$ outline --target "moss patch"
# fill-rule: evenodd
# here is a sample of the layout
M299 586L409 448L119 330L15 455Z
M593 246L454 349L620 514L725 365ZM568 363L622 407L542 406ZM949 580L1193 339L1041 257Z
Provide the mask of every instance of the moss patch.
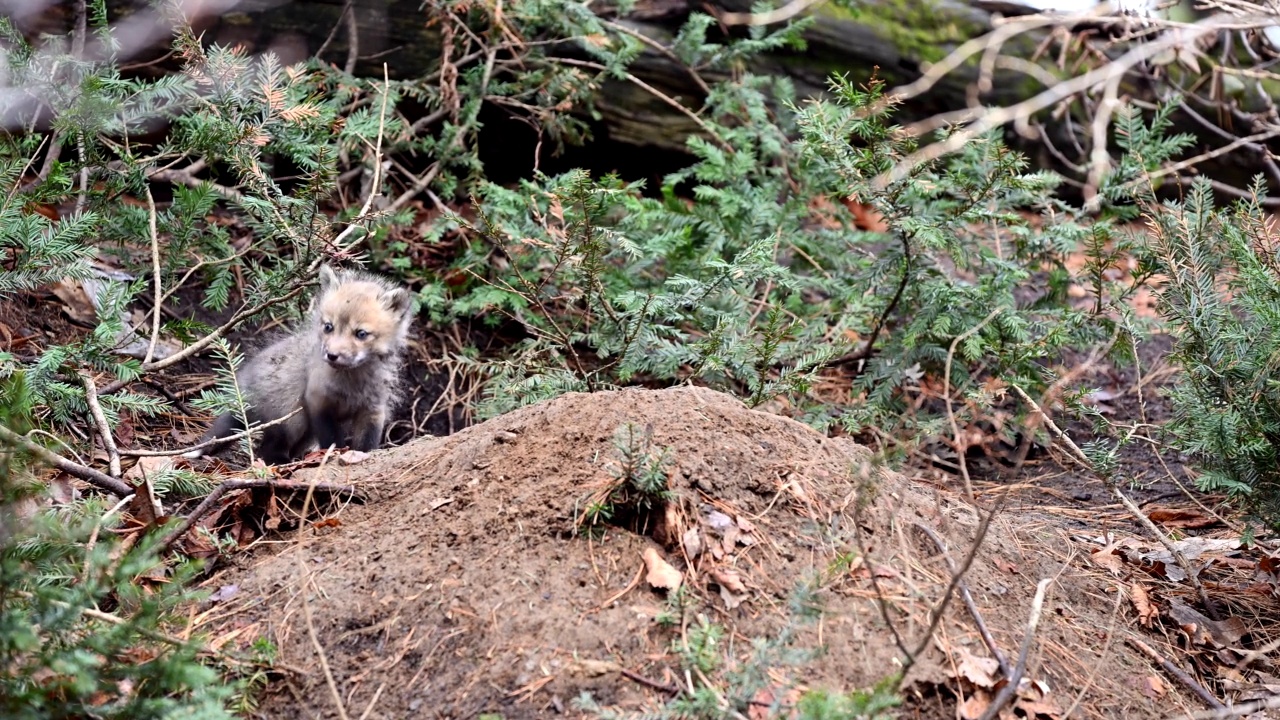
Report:
M942 59L957 45L986 32L989 28L973 16L954 6L948 7L933 0L841 0L837 3L824 3L813 11L816 16L854 22L867 26L893 45L905 56L918 62L936 62Z

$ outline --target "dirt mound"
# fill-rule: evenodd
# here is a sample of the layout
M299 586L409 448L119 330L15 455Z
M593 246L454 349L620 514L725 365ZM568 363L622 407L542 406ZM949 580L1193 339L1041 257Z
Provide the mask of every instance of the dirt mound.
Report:
M916 522L936 530L960 562L979 523L973 510L941 493L872 467L869 451L847 440L828 438L790 419L750 410L726 395L690 387L565 395L439 439L426 438L349 467L332 464L317 471L328 481L358 484L377 499L342 511L337 522L219 582L240 585L233 607L225 610L244 643L265 634L278 644L280 667L294 671L270 687L263 710L268 718L337 717L337 704L321 666L320 646L350 718L467 718L491 711L507 718L580 715L578 697L628 711L655 708L690 687L710 686L723 701L755 700L750 717L787 698L787 685L849 691L870 686L899 669L900 651L885 618L913 650L950 579L945 562ZM1029 517L1000 517L966 577L997 643L1014 662L1037 579L1058 577L1037 637L1053 639L1034 653L1026 675L1040 683L1043 707L1066 710L1082 686L1080 716L1144 717L1156 710L1133 689L1148 671L1106 629L1115 616L1095 577L1070 555L1069 543ZM957 597L903 687L915 716L955 717L956 692L991 691L991 656ZM645 550L654 550L684 577L683 606L646 582ZM643 474L647 465L667 475L670 499L619 489L619 476ZM620 452L616 439L629 422L638 453ZM1130 706L1109 699L1127 687Z

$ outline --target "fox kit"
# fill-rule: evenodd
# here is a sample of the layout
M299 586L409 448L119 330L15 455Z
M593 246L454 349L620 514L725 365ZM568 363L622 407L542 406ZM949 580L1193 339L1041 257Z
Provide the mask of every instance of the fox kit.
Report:
M236 380L249 406L246 413L251 426L280 419L301 405L302 412L263 431L260 455L266 463L275 464L297 460L315 444L324 449L332 445L366 451L379 447L388 414L398 395L401 357L412 316L412 297L407 290L382 277L358 271L334 270L326 265L319 270L320 287L304 326L272 344L242 366ZM224 414L216 420L204 439L225 438L242 428L236 414ZM201 449L187 453L187 457L201 457ZM208 451L222 449L217 444Z

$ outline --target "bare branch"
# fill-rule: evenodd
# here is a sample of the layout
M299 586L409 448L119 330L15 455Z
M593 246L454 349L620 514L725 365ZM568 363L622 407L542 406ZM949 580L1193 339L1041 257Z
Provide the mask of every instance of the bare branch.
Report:
M120 455L115 444L111 428L107 421L99 400L94 380L89 372L83 370L79 372L85 391L86 401L90 409L91 414L109 458L110 476L118 478L122 476L120 459Z
M122 481L89 467L68 460L33 442L0 423L0 441L12 447L26 450L47 463L118 497L124 497L133 493L133 488Z

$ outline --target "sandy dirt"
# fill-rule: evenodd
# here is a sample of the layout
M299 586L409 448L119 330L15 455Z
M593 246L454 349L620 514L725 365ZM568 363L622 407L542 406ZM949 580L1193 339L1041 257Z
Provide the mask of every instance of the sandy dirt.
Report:
M281 676L269 685L260 713L267 718L338 718L338 702L326 681L317 647L322 648L346 713L352 718L584 717L578 697L626 712L654 710L689 688L709 684L747 718L785 716L797 692L812 688L849 692L869 687L901 669L902 646L915 651L951 579L946 562L918 523L937 532L957 564L964 561L980 523L977 512L951 493L876 467L868 450L844 438L829 438L787 418L751 410L729 396L697 387L566 395L439 438L423 438L346 467L336 462L294 476L358 485L371 500L341 508L333 520L265 547L210 580L212 587L236 586L216 635L238 631L235 646L265 635L279 645ZM1004 717L1058 718L1078 703L1072 717L1151 718L1196 707L1174 688L1144 694L1142 684L1159 671L1124 642L1129 588L1089 562L1089 547L1065 525L1030 510L999 514L966 576L976 607L1010 666L1016 662L1038 580L1053 578L1027 663L1025 687ZM955 718L959 707L978 713L998 690L1001 671L958 594L903 683L901 717ZM614 436L627 422L650 434L653 453L668 447L668 500L645 509L637 493L617 497L611 522L583 527L585 511L615 484L621 463ZM681 575L684 607L647 581L643 553L653 551ZM682 653L708 624L724 629L702 668L690 668ZM813 618L806 620L790 604L802 587Z

